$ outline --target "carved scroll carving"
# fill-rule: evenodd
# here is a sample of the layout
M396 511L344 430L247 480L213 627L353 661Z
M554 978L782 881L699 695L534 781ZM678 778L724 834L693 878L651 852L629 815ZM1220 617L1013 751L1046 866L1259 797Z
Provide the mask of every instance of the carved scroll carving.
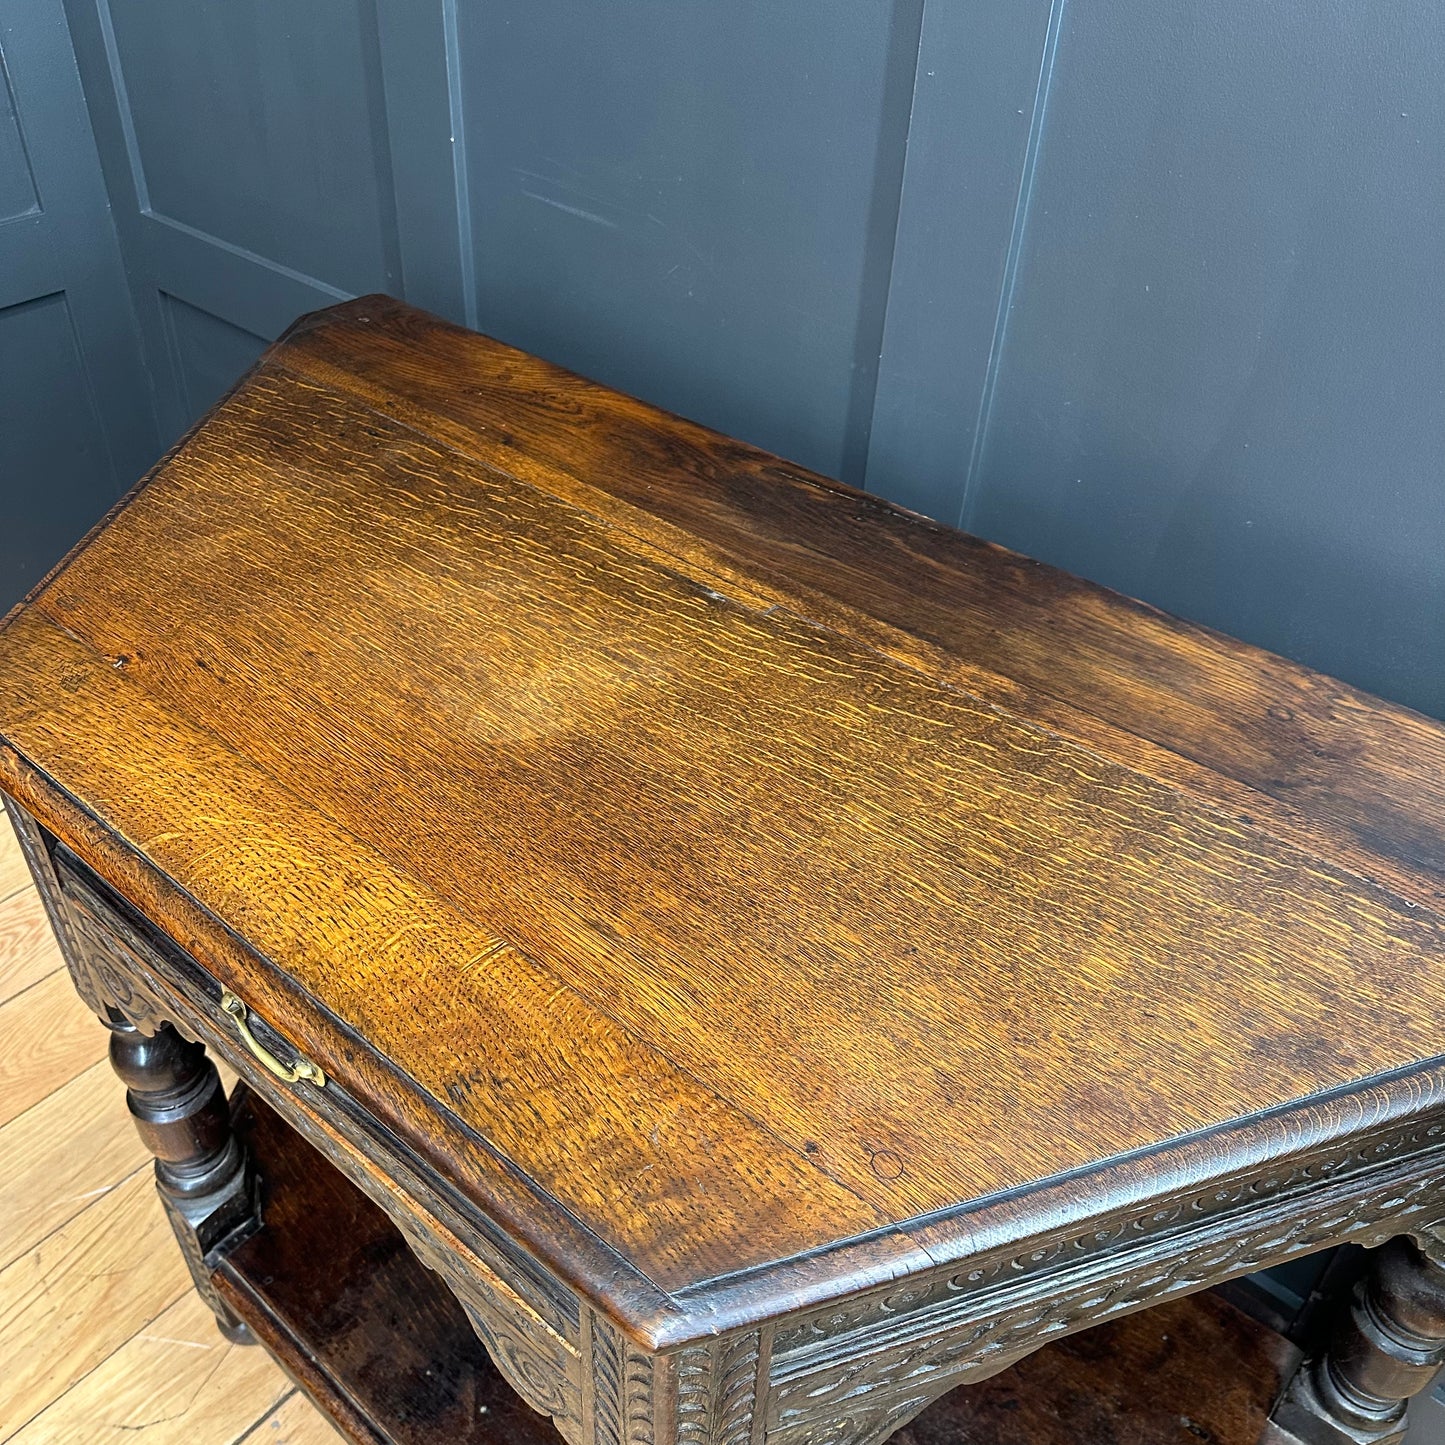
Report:
M415 1219L393 1216L419 1260L448 1284L503 1378L533 1409L552 1418L560 1434L573 1445L582 1445L583 1427L581 1361L575 1346L559 1335L481 1260L457 1241L437 1241Z
M811 1335L806 1327L789 1330L787 1352L780 1337L768 1407L768 1441L786 1445L876 1445L953 1386L994 1373L1054 1338L1119 1314L1336 1243L1351 1241L1371 1246L1412 1229L1423 1232L1444 1213L1439 1171L1444 1160L1437 1149L1426 1163L1416 1159L1264 1204L1257 1209L1154 1239L1129 1252L1111 1253L980 1292L967 1276L943 1273L819 1318ZM851 1326L839 1330L841 1312Z

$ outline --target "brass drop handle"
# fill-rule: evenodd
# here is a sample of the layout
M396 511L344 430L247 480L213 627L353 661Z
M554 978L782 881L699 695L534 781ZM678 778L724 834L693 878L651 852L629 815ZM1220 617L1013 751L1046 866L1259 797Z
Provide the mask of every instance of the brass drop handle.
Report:
M256 1039L249 1026L247 1006L239 997L227 990L223 990L220 1001L222 1009L233 1017L239 1036L248 1050L266 1070L278 1078L288 1083L303 1081L320 1088L326 1085L326 1076L319 1066L298 1054L294 1066L285 1065L271 1053Z

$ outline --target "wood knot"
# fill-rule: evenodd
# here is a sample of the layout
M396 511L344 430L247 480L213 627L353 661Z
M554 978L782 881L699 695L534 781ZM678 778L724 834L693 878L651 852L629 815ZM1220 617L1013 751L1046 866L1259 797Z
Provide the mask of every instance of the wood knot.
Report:
M884 1180L893 1180L899 1178L904 1172L903 1160L897 1153L888 1149L870 1150L870 1161L872 1169L876 1176Z

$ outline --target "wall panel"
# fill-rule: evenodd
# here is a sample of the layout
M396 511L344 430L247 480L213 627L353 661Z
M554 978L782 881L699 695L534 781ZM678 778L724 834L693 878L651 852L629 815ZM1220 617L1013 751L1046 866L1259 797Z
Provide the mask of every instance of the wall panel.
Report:
M70 0L68 11L158 398L162 429L172 439L203 411L234 360L240 369L296 315L366 290L400 291L402 264L392 173L392 142L375 7L370 0L322 0L300 7L281 0L237 0L223 5L182 0ZM185 339L203 334L219 339L213 352Z
M871 409L921 4L870 0L802 0L784 5L717 5L705 0L653 0L601 7L584 0L501 0L460 10L460 68L477 305L481 329L835 475L843 473Z
M58 0L32 0L0 11L0 385L0 612L19 599L96 520L154 454L158 441L145 368L65 20Z
M358 292L398 278L388 140L373 13L366 0L237 0L223 5L181 0L100 0L114 85L124 91L134 188L143 212L343 290Z
M865 483L872 490L934 517L955 520L980 434L980 422L999 343L1037 143L1044 118L1063 0L1023 0L1007 7L930 5L925 14L907 148L907 157Z
M40 208L39 197L16 110L12 87L5 67L0 64L0 223L37 212Z
M89 525L105 512L117 493L105 435L64 291L0 308L0 462L4 467L4 525L0 527L0 572L5 594L0 605L9 604L36 583Z
M190 415L199 417L222 397L239 376L253 365L267 344L263 338L164 292L159 298L165 325L169 359L183 404Z
M1445 225L1444 11L1422 0L1387 7L1191 5L1178 0L1112 0L1060 8L1055 53L1044 56L1031 143L1013 142L1017 200L1007 248L988 251L997 322L982 366L976 326L961 309L979 279L970 138L982 122L966 89L954 88L914 114L935 140L910 155L875 439L893 439L875 454L870 480L940 517L1436 713L1445 714L1445 487L1445 292L1438 252Z

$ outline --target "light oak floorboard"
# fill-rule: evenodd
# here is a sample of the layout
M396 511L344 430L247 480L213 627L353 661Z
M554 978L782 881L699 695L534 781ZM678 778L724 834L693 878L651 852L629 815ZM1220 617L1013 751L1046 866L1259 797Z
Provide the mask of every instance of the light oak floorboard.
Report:
M7 815L0 811L0 902L8 898L15 893L31 887L30 875Z
M191 1283L155 1195L151 1171L144 1167L0 1271L0 1359L6 1363L6 1388L0 1396L0 1440L9 1436L165 1310L189 1288Z
M260 1349L229 1344L217 1331L213 1316L195 1292L191 1290L130 1339L13 1437L13 1445L118 1445L122 1441L151 1445L193 1445L197 1442L236 1442L252 1428L259 1413L269 1410L290 1392L290 1385Z
M304 1395L297 1392L291 1395L279 1409L258 1424L244 1439L244 1445L344 1445L343 1439Z
M124 1090L106 1062L100 1062L64 1084L0 1130L0 1197L6 1204L0 1215L0 1269L7 1265L150 1161L125 1108Z
M38 895L32 889L25 889L0 902L0 1004L33 985L49 974L63 969L63 962Z
M106 1032L73 993L8 823L0 816L0 1118L0 1242L0 1440L10 1445L99 1445L124 1439L160 1445L228 1445L250 1436L279 1445L336 1445L340 1438L293 1387L263 1350L228 1347L191 1286L153 1187L152 1170L125 1108L123 1089L105 1062ZM222 1066L228 1088L235 1077Z
M76 995L67 972L61 971L49 975L0 1006L0 1125L5 1125L45 1098L53 1090L106 1056L107 1033Z

